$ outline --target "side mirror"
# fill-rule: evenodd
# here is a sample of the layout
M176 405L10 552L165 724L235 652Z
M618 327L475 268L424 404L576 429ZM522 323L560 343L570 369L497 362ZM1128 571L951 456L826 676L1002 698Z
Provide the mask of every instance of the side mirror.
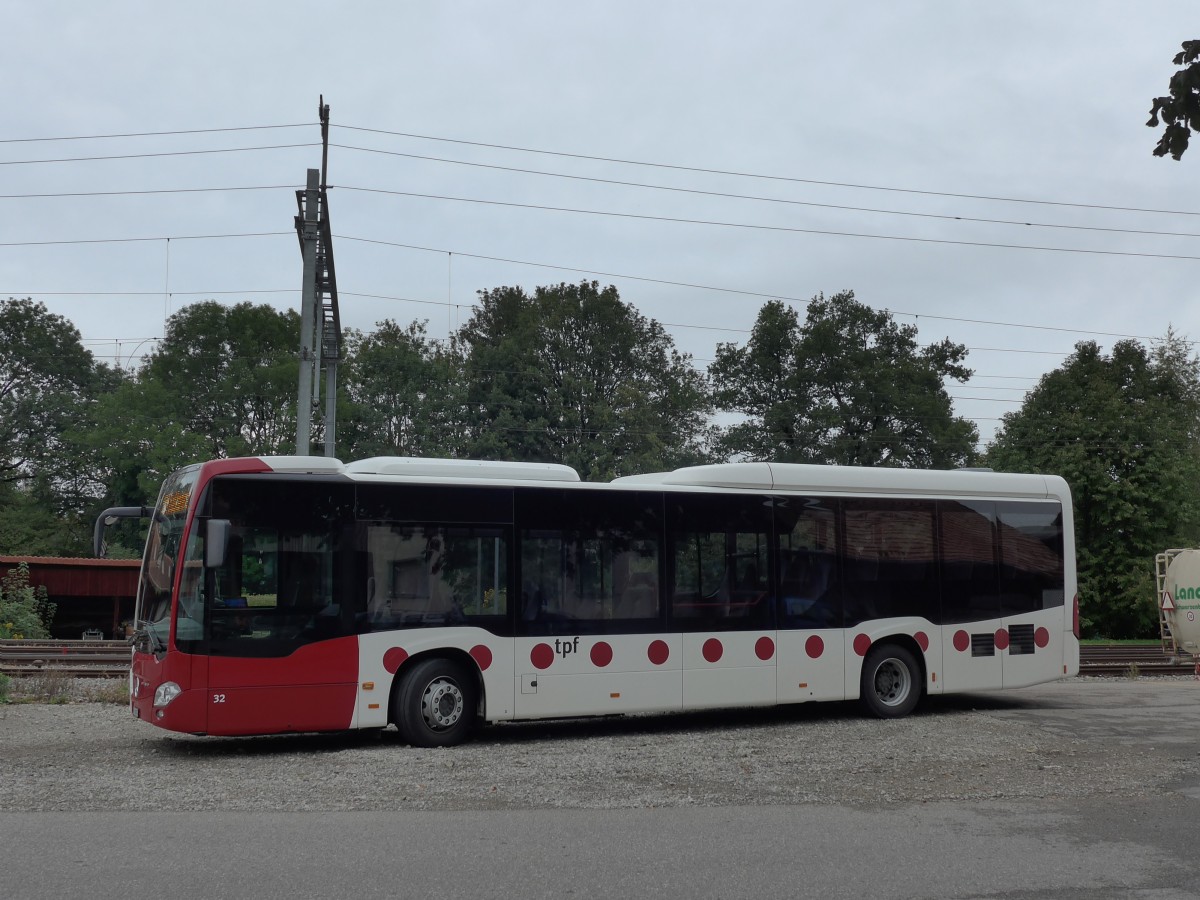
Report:
M223 519L209 519L206 524L205 547L205 566L211 569L220 568L225 564L231 530L231 521Z
M106 528L114 524L122 518L145 518L153 516L155 512L153 507L117 507L109 508L100 513L95 522L93 550L96 557L101 558L105 557L106 544L104 540L104 533Z

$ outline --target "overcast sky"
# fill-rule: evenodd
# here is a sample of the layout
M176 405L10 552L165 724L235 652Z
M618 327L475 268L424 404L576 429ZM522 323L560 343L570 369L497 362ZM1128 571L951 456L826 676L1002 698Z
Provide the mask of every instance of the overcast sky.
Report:
M958 412L976 421L985 439L1041 375L1059 365L1078 340L1156 339L1170 328L1200 340L1200 144L1179 163L1150 155L1159 132L1144 126L1152 98L1164 93L1181 41L1200 36L1196 2L1045 2L603 2L183 3L45 0L7 17L2 67L6 98L0 140L0 297L32 297L73 321L96 356L128 365L153 348L167 315L202 298L298 308L302 264L293 226L296 190L319 161L318 96L331 106L329 185L342 325L368 330L381 319L426 320L436 338L467 321L476 290L597 279L669 329L678 347L706 367L719 341L743 342L765 297L803 301L844 290L918 328L922 344L949 337L970 347L971 383L950 385ZM95 139L91 136L187 131L198 133Z

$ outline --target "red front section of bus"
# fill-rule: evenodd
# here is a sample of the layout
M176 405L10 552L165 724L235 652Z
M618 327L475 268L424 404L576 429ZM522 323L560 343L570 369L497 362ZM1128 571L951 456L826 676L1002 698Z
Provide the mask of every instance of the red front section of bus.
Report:
M169 730L196 734L239 735L349 730L352 726L357 692L358 638L351 636L309 644L282 658L244 658L210 657L168 651L160 661L152 654L135 653L131 677L131 705L134 716ZM180 691L164 705L156 705L156 693L163 684L176 684Z
M171 731L215 735L244 735L347 730L353 726L358 674L358 638L349 636L305 644L284 657L229 657L185 653L178 649L172 623L165 653L134 652L131 669L131 712L138 718ZM195 527L196 504L209 480L221 474L270 472L270 466L256 458L218 460L204 464L190 495L188 531ZM173 623L178 608L182 565L178 565L173 578L171 618Z

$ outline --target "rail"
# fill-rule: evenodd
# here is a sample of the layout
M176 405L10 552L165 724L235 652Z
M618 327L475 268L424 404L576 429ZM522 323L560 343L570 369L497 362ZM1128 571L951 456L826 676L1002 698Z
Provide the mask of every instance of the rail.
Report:
M0 675L34 675L50 670L78 677L121 677L129 672L130 648L128 642L121 640L0 640ZM1080 675L1111 676L1153 675L1187 675L1195 673L1198 660L1185 655L1176 657L1165 653L1159 645L1088 644L1081 648Z
M1173 655L1166 652L1158 643L1151 645L1125 645L1119 644L1085 645L1081 647L1080 675L1114 676L1119 675L1129 676L1138 675L1187 675L1195 673L1199 660L1185 654Z
M0 640L0 675L36 675L49 671L79 677L120 677L128 673L130 662L130 646L125 640Z

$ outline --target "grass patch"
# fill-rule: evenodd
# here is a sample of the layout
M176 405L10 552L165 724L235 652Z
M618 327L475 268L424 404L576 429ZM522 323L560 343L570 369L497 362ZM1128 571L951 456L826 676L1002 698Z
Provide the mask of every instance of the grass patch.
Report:
M7 686L0 682L0 703L22 703L65 704L79 702L94 702L127 705L129 701L128 679L122 678L113 679L95 678L76 678L59 670L45 669L28 675L9 677L0 675L0 679L7 679Z

